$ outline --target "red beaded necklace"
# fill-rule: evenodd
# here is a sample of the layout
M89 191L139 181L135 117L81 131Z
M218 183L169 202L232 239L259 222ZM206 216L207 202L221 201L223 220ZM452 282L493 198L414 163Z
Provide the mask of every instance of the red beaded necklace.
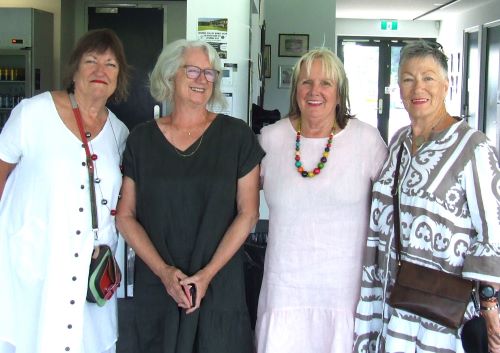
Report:
M307 177L311 178L319 174L324 167L327 161L333 138L335 129L333 125L329 136L323 153L319 163L318 163L316 168L311 171L304 170L302 163L300 160L300 149L301 127L301 123L299 119L296 137L295 158L295 166L298 172L301 176L305 178Z

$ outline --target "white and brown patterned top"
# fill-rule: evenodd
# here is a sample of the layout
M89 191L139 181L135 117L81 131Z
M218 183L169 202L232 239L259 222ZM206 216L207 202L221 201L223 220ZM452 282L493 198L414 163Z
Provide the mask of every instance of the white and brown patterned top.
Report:
M402 258L415 263L475 280L484 280L500 283L500 176L497 153L484 134L471 128L463 121L457 121L448 129L434 136L420 147L415 155L411 157L411 128L407 127L400 130L390 145L390 154L374 187L371 211L370 228L363 268L361 294L356 314L354 352L463 352L459 334L455 331L413 314L391 307L388 302L396 273L392 195L391 191L395 170L397 153L402 142L404 147L400 170L400 211ZM471 301L465 315L467 321L474 313L474 307Z

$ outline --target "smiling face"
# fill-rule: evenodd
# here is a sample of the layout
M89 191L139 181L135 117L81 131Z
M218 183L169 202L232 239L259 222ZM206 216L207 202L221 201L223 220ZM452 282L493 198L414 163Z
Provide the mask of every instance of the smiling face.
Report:
M119 71L118 63L114 54L110 49L102 53L98 53L93 51L83 54L80 60L78 68L73 77L75 88L75 93L93 99L108 99L114 92L116 88Z
M203 71L205 69L211 69L213 68L206 53L203 48L196 47L186 49L184 56L184 63L177 71L175 78L175 88L174 99L175 105L189 104L197 107L201 106L205 107L212 95L213 89L213 83L208 82ZM190 65L198 67L202 69L202 71L198 77L192 79L187 77L185 66Z
M424 57L416 57L406 60L401 67L399 75L400 96L411 120L415 120L422 119L429 122L446 112L445 105L445 100L449 86L448 80L442 68L432 56L426 56Z
M310 73L308 75L305 65L302 65L298 78L296 98L300 111L302 117L311 121L317 122L321 120L331 120L335 118L335 109L338 101L337 86L335 81L331 78L325 75L321 61L317 59L312 62Z

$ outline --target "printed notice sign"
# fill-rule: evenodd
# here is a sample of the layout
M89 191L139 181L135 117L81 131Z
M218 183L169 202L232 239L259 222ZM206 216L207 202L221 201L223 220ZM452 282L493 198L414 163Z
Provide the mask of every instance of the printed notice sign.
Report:
M198 39L202 40L212 45L219 55L220 59L227 59L227 38L228 18L198 18Z

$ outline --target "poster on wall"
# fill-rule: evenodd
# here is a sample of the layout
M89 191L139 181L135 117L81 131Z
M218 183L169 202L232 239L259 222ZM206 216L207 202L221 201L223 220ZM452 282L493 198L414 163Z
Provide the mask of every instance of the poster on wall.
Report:
M227 38L228 18L198 18L198 39L207 42L213 46L219 55L220 59L227 59Z

